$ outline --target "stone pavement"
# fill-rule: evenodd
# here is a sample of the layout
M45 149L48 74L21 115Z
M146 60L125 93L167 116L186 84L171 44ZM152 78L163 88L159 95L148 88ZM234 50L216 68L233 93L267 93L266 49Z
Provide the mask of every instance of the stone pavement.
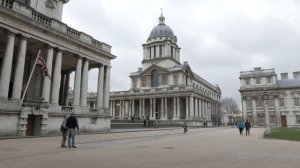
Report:
M13 139L0 140L0 167L3 168L154 168L234 168L300 168L300 147L299 142L276 140L270 140L262 139L264 128L252 128L252 136L239 136L237 128L202 128L200 129L190 129L187 134L182 134L182 129L148 131L138 132L129 132L106 134L78 135L76 138L78 149L60 148L60 143L61 137L52 137Z

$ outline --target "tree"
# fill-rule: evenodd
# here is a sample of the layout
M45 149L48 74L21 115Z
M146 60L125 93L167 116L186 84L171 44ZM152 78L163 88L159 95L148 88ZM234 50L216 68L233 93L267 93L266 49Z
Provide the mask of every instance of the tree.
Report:
M226 97L221 100L222 106L223 109L229 114L236 114L236 115L240 113L240 110L237 103L236 102L232 97Z

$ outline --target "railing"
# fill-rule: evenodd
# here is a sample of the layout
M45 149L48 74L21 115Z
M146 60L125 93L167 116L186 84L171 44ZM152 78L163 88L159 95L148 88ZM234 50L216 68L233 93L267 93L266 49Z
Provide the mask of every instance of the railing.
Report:
M62 112L71 112L69 113L74 112L74 107L64 106L62 108Z
M37 12L33 12L32 15L32 19L33 19L38 22L43 24L48 27L49 26L51 26L51 20L53 20L48 17L41 14Z
M97 114L98 112L98 110L96 109L89 109L89 112L93 114Z
M67 34L72 37L78 39L79 39L80 34L81 33L76 30L69 27L67 29Z
M0 0L0 5L5 7L8 8L12 8L13 6L13 2L15 1L11 0Z

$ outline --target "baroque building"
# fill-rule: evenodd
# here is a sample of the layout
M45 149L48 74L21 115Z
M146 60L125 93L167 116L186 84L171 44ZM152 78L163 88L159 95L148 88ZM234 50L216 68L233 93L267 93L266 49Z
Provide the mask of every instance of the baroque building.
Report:
M248 119L252 124L260 126L265 125L265 108L267 108L269 112L270 125L273 126L289 127L300 126L300 101L299 103L300 95L300 72L293 72L293 79L288 78L288 73L281 73L281 79L278 79L274 68L272 69L262 69L261 67L257 67L250 71L244 71L240 72L240 78L241 84L240 91L242 99L242 110L244 119ZM264 100L264 91L268 96L268 100Z
M63 5L70 0L0 0L0 112L0 136L13 136L17 135L24 136L49 134L58 132L64 116L74 111L78 118L80 126L82 132L110 130L109 107L109 97L111 60L116 57L111 52L111 46L97 40L85 33L70 27L61 21L62 17ZM99 68L99 74L97 98L97 108L90 110L87 106L88 73L91 68ZM50 77L44 76L38 68L33 69L37 56L39 50L44 56ZM74 91L73 102L72 106L68 106L68 97L70 81L70 73L75 72ZM28 81L32 71L32 79ZM23 93L27 88L27 94ZM25 98L21 105L23 96Z
M169 121L175 121L186 120L192 125L202 125L205 120L210 126L221 121L220 115L221 109L220 99L221 97L221 91L219 87L213 85L193 72L187 61L181 64L180 59L180 48L177 43L177 38L170 27L165 24L165 18L162 14L159 18L159 24L153 28L145 44L142 45L143 49L143 54L142 67L130 74L131 88L127 91L118 91L110 92L110 113L112 119L125 120L133 118L138 119L146 118L151 119L155 119Z

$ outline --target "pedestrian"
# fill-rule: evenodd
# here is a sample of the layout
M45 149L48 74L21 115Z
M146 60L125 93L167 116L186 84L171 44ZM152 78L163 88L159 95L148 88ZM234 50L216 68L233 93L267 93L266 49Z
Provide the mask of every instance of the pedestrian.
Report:
M183 122L182 126L183 130L184 135L186 133L187 133L188 130L186 122Z
M155 128L158 129L159 128L158 121L156 118L155 123Z
M240 135L243 135L244 123L241 121L239 121L237 125L237 127L239 130Z
M152 120L148 119L148 125L151 129L151 121Z
M143 122L144 126L145 128L146 126L146 122L148 121L144 118Z
M246 130L246 135L249 135L250 137L250 131L251 125L249 121L247 119L244 125L244 126Z
M64 144L66 143L67 135L67 131L68 129L66 125L67 120L70 115L66 115L68 116L65 116L60 128L61 133L62 131L62 136L61 147L68 147Z
M78 121L75 115L74 116L74 112L72 112L68 118L66 124L66 125L68 128L68 147L71 148L78 148L75 145L75 129L76 127L78 132L79 130L79 128Z

